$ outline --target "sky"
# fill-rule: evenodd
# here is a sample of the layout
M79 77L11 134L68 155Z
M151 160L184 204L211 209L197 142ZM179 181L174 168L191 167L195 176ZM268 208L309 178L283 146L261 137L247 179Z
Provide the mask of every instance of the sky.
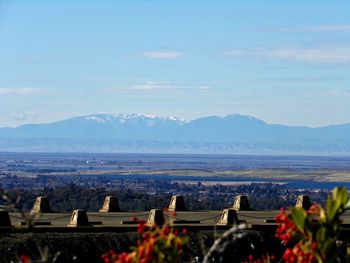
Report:
M0 127L14 127L28 123L47 123L75 116L103 113L117 114L132 113L143 113L192 119L204 116L236 114L250 115L271 123L316 127L350 122L350 1L219 1L194 0L164 1L131 0L127 1L32 1L0 0Z

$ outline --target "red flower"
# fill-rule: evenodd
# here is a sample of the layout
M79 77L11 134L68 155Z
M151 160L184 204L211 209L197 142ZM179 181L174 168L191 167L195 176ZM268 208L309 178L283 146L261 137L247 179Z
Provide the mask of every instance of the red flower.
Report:
M276 236L278 238L287 244L291 241L293 234L297 232L298 231L297 227L284 209L281 209L281 212L277 215L275 219L277 223Z
M143 233L146 226L145 223L145 221L140 221L138 224L138 228L137 232L140 234L142 234Z
M29 257L30 256L25 255L21 255L23 256L20 256L20 259L22 263L30 263L31 261Z

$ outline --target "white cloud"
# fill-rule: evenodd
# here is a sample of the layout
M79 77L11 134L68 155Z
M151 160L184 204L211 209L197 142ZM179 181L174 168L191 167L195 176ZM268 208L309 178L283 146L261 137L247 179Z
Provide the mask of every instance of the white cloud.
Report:
M337 97L341 98L348 97L350 96L350 89L335 89L331 90L323 91L319 92L319 96L320 95L324 97Z
M350 32L350 24L343 24L341 25L317 25L313 26L297 27L284 27L274 28L264 29L264 31L277 32Z
M54 101L44 102L40 105L48 106L49 105L53 106L70 105L75 105L88 104L93 102L86 100L57 100L59 101Z
M38 116L38 112L36 111L27 111L25 112L20 112L12 114L12 118L17 121L31 121L36 120L37 116Z
M154 59L161 59L168 60L177 59L182 57L186 55L186 53L185 52L177 51L142 51L144 52L140 52L139 54L144 57Z
M313 49L279 49L267 51L265 52L265 56L292 60L303 62L314 63L330 63L328 64L345 63L350 62L350 48L317 48Z
M210 90L213 88L210 86L206 86L202 85L204 86L199 86L198 89L201 90Z
M279 82L333 82L331 83L342 81L346 81L350 80L350 77L346 77L341 75L339 76L314 76L302 77L298 76L290 77L272 77L254 78L255 80L260 81L274 82L278 81Z
M223 53L230 56L241 57L252 57L256 58L279 59L283 59L300 62L309 63L337 64L350 63L350 47L329 47L325 48L287 48L265 49L257 49L235 50L225 52Z
M32 88L26 87L22 87L20 88L0 88L0 95L33 95L44 94L50 91L47 89Z
M206 85L202 85L186 84L182 83L182 84L170 82L163 82L150 81L146 82L143 82L122 87L113 87L105 89L104 90L105 92L112 93L116 93L139 92L149 92L170 91L203 91L201 92L207 91L213 89L211 86Z
M129 86L129 90L145 91L158 90L174 89L178 89L180 86L176 84L170 83L165 83L157 82L149 81L151 82L146 82L134 85Z
M143 82L135 84L127 85L129 86L113 87L104 89L104 91L108 92L109 93L118 93L133 92L131 91L138 92L146 92L162 90L174 89L178 86L173 84L167 83L165 83L150 81L148 82Z

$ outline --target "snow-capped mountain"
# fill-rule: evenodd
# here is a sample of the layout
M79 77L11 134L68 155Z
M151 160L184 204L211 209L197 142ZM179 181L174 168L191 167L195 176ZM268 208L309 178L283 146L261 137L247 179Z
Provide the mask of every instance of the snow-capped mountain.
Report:
M157 139L165 134L167 130L175 129L186 123L186 121L171 117L159 117L154 115L138 114L122 114L118 115L106 114L97 114L88 116L74 117L69 119L48 124L31 124L25 125L15 128L6 128L0 129L0 138L25 138L48 139Z
M139 152L179 152L222 153L268 153L272 154L283 153L297 154L301 153L316 154L350 154L350 124L336 125L318 128L298 127L282 125L268 124L261 120L248 116L234 114L223 117L213 116L205 117L189 121L172 117L161 117L153 115L139 114L97 114L88 116L74 117L69 119L47 124L33 124L23 125L16 128L0 128L0 149L11 151L33 150L48 151L87 151L108 152L112 151Z
M101 123L108 123L119 122L124 124L127 123L134 123L139 122L137 123L146 122L148 126L152 126L161 123L165 123L168 121L173 121L179 123L179 124L186 123L186 120L177 118L172 116L168 117L163 117L155 115L145 114L118 114L114 115L108 114L100 114L96 115L90 115L83 117L76 117L72 119L84 118L85 120L98 122Z

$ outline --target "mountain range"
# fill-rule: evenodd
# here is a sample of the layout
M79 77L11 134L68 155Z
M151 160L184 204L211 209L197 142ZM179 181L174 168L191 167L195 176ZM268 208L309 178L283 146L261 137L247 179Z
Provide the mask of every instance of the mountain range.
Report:
M134 114L98 114L76 117L47 124L28 124L13 128L0 128L0 151L28 151L71 152L123 152L196 153L242 154L293 154L326 155L348 155L350 151L350 124L334 125L317 128L312 128L304 126L291 126L276 124L269 124L254 117L234 114L223 117L212 116L195 119L190 121L173 117L161 117L152 115Z

